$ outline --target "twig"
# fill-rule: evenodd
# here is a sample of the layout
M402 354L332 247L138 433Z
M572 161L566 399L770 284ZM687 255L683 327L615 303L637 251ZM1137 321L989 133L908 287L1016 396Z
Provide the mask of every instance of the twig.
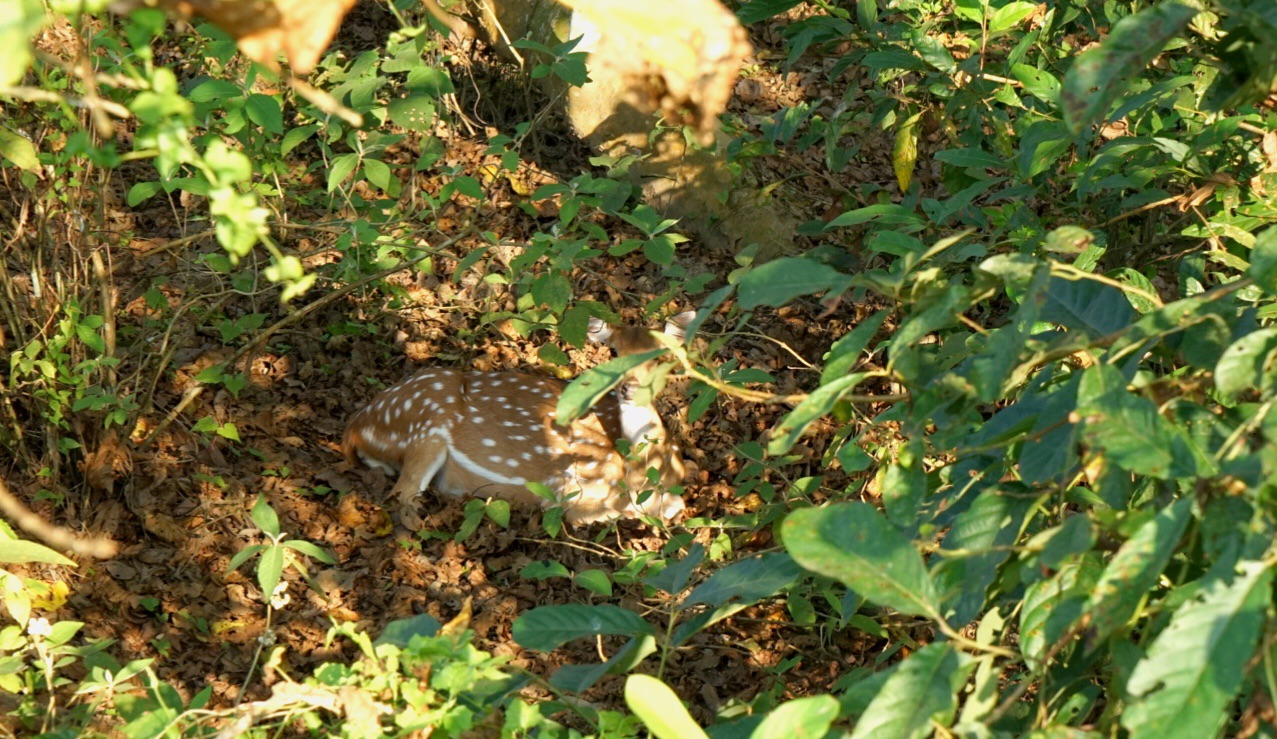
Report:
M78 555L101 560L109 559L115 556L118 550L118 543L106 537L79 537L64 528L50 523L31 510L9 491L3 479L0 477L0 513L29 533L55 548L70 551Z

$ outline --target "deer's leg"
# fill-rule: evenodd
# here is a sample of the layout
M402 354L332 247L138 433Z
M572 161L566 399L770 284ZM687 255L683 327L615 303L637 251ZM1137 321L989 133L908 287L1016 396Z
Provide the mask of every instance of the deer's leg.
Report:
M421 492L429 485L447 461L448 451L446 442L441 436L427 435L425 439L413 445L405 454L399 477L392 491L398 501L398 516L401 524L414 531L423 527L423 521L418 512Z

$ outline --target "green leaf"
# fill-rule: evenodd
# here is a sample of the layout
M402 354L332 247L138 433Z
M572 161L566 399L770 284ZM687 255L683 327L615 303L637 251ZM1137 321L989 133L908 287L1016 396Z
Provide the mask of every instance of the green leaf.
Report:
M1250 333L1229 345L1220 358L1215 368L1215 383L1221 394L1230 399L1247 390L1255 389L1266 395L1271 392L1274 382L1274 365L1277 361L1277 328L1265 328Z
M597 594L609 597L613 594L612 581L606 572L596 569L589 569L578 572L572 580L579 586Z
M692 573L701 563L704 559L705 549L701 544L697 543L690 548L687 554L679 561L669 565L659 572L643 578L643 582L671 594L677 594L685 588Z
M1006 169L1008 163L1005 159L979 149L961 149L943 150L936 153L933 158L945 163L964 168L999 169Z
M1070 280L1053 276L1044 290L1046 299L1041 309L1040 318L1073 329L1083 331L1096 339L1126 328L1136 317L1136 313L1121 291L1111 286L1087 279Z
M1195 5L1172 1L1161 3L1126 17L1117 22L1100 45L1084 52L1073 62L1064 79L1060 97L1065 119L1073 132L1103 122L1113 101L1124 91L1131 81L1147 67L1173 37L1179 34L1199 11Z
M1260 288L1270 295L1277 295L1277 227L1269 227L1257 235L1249 257L1250 264L1248 274Z
M10 86L19 83L25 75L32 59L30 38L45 24L46 14L44 4L38 0L19 0L15 2L6 2L4 12L0 19L0 48L4 48L4 53L0 53L0 86Z
M557 346L553 344L545 344L538 348L537 356L542 362L555 365L564 366L568 364L570 360L569 356L561 349Z
M390 120L397 125L407 130L421 132L428 132L433 125L435 118L435 105L433 96L425 94L415 94L390 101L388 108Z
M655 629L641 617L631 611L612 605L558 605L535 608L518 617L512 628L512 636L518 644L525 648L548 652L568 642L581 637L601 635L625 635L629 636L656 635Z
M811 571L837 579L867 599L907 614L930 616L937 613L937 599L935 589L921 557L912 544L872 506L858 501L795 511L786 518L781 528L785 546L798 564Z
M786 454L798 440L810 424L829 413L842 396L849 392L866 377L866 373L853 373L833 380L821 386L809 394L773 428L767 449L769 455L778 456Z
M857 225L872 222L879 227L901 227L897 229L905 232L924 230L928 225L927 220L913 211L903 206L892 204L878 204L842 213L827 224L823 224L822 232L838 228Z
M329 173L327 181L327 192L332 193L355 170L359 162L359 155L355 153L349 153L336 157L333 161Z
M11 564L22 564L35 562L68 566L76 566L75 562L52 549L34 542L18 539L0 539L0 563Z
M262 551L262 555L257 567L258 582L262 590L263 598L268 601L272 597L275 588L279 582L282 574L284 563L284 549L280 546L266 546Z
M285 156L294 149L313 135L320 127L317 123L304 126L298 127L289 130L282 138L280 146L280 155Z
M1060 85L1059 81L1050 73L1025 64L1017 64L1012 66L1011 70L1014 77L1021 82L1025 90L1040 100L1053 106L1058 104Z
M942 41L929 35L921 29L914 29L910 38L915 50L922 59L940 71L950 75L957 70L957 65L952 55Z
M800 296L834 290L839 292L850 283L850 278L831 267L812 260L786 257L767 262L744 275L737 285L740 307L745 310L751 310L761 305L776 307L783 305Z
M988 26L990 33L996 33L1010 29L1034 13L1038 6L1036 3L1016 0L996 9L989 20Z
M158 193L163 189L159 182L148 181L146 182L138 182L131 187L127 195L126 201L129 206L133 207L146 200Z
M283 133L283 122L282 111L279 101L273 97L259 93L249 94L246 103L246 111L249 119L269 133L278 135Z
M1077 410L1086 420L1082 435L1093 451L1101 450L1110 461L1123 469L1161 479L1171 478L1175 461L1171 426L1159 413L1155 404L1148 399L1126 392L1124 380L1117 369L1109 365L1094 365L1083 372L1079 388Z
M384 192L388 192L391 187L392 174L389 166L384 162L374 159L366 159L363 163L363 169L364 175L369 182Z
M1177 545L1191 516L1191 499L1183 498L1160 510L1125 542L1109 562L1089 597L1086 609L1091 616L1091 633L1088 639L1088 651L1093 650L1128 622L1141 601L1156 584L1159 576Z
M227 80L213 79L208 79L191 89L186 96L191 102L200 103L231 99L241 99L243 92L240 86Z
M328 564L333 564L337 561L325 550L312 542L300 540L293 539L282 542L282 546L286 547L319 561Z
M684 610L698 603L717 607L734 600L746 604L751 604L776 593L792 584L802 574L802 569L789 554L772 552L735 562L715 572L710 578L693 589L686 599L678 608Z
M956 711L958 695L975 665L975 659L956 651L949 644L933 643L917 651L901 663L884 683L857 723L851 739L919 739L932 735L933 723L948 727Z
M736 16L742 25L748 25L759 22L783 13L800 4L804 0L749 0L741 4L736 12Z
M994 486L980 492L968 509L959 514L943 540L941 551L945 558L933 565L932 576L943 601L953 612L952 621L965 625L984 608L986 591L994 581L998 569L1010 555L1010 548L1018 537L1024 520L1034 501L1022 488ZM963 552L956 556L949 552Z
M1146 655L1136 666L1125 688L1131 697L1119 717L1132 738L1187 739L1217 736L1230 717L1229 707L1247 675L1243 666L1252 663L1272 588L1272 569L1266 562L1248 561L1240 564L1231 584L1215 579L1177 609L1168 626L1155 638Z
M758 726L750 733L750 739L770 739L774 737L782 737L794 739L818 739L826 735L838 715L840 708L839 701L830 695L818 695L789 701L770 712Z
M12 162L21 169L32 172L38 172L40 167L37 151L33 143L24 137L0 126L0 156Z
M250 517L260 530L272 538L280 536L280 526L278 516L270 506L265 495L259 495L250 513Z
M646 362L664 354L667 350L659 349L643 353L619 357L589 370L583 373L566 387L556 406L556 424L565 425L582 415L601 398L620 383L630 371Z
M388 624L374 643L375 646L390 644L402 648L406 647L414 636L432 637L436 635L441 627L440 621L426 614L420 614L409 618L395 620Z
M825 366L822 372L821 385L827 384L836 378L844 376L861 360L861 354L875 335L890 311L883 309L863 320L853 329L834 343L825 357Z
M556 313L563 313L572 297L572 289L571 282L565 274L556 271L541 275L532 282L531 289L532 297L540 304L544 305Z
M627 679L625 689L625 700L630 709L658 739L708 739L707 735L695 722L674 691L657 678L642 674L631 674Z
M1044 660L1051 649L1080 617L1091 589L1100 576L1098 558L1085 557L1066 565L1052 577L1036 582L1028 587L1023 598L1020 619L1020 638L1021 650L1030 669L1039 674L1045 667Z

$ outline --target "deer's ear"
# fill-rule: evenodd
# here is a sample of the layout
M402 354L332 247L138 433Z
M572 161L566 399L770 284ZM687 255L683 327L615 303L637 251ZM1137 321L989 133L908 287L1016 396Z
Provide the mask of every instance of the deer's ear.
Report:
M670 317L665 324L664 333L680 341L685 340L687 326L696 318L696 311L689 310Z
M590 317L587 326L587 339L596 343L605 343L611 340L613 333L613 329L602 320L596 317Z

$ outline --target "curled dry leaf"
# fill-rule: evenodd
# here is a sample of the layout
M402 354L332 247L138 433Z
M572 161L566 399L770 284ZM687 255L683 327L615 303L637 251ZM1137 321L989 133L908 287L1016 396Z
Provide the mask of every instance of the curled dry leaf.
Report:
M651 0L639 4L628 0L562 0L597 27L603 46L614 51L623 50L627 53L602 52L602 45L591 58L591 66L614 68L627 80L631 106L644 111L660 110L669 123L686 123L694 128L703 144L709 144L718 126L718 115L725 109L738 78L739 69L752 50L744 30L734 15L716 0Z

